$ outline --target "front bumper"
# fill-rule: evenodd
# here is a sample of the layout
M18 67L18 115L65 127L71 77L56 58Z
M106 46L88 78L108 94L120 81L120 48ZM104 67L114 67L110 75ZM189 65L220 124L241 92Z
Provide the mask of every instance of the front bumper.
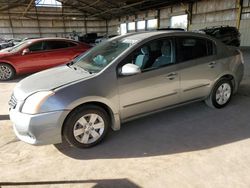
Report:
M62 141L61 134L62 127L64 120L69 112L70 111L56 111L44 113L36 114L35 115L25 114L11 108L10 113L10 119L13 123L13 128L16 135L19 139L30 144L35 145L39 145L54 144L59 143Z

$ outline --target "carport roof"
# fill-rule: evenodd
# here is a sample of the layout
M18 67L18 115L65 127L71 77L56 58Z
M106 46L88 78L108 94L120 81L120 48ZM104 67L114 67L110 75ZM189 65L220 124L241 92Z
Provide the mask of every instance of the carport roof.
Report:
M75 9L83 13L87 17L98 17L103 19L107 19L114 18L125 15L129 15L137 12L152 9L157 9L163 6L166 6L174 4L179 4L189 2L198 1L196 0L119 0L121 1L113 0L95 0L91 1L87 0L56 0L61 2L64 7L68 7L72 9ZM37 1L33 0L0 0L0 11L9 9L20 6L24 6L29 7L34 6Z

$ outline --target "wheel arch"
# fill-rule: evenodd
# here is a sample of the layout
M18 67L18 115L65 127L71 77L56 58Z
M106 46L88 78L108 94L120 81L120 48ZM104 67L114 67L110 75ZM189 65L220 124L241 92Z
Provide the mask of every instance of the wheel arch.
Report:
M0 59L0 64L5 64L11 66L15 72L16 74L17 72L17 71L15 67L16 66L13 66L10 62L2 61Z
M215 84L223 78L225 78L231 81L232 85L233 85L233 89L234 93L236 92L238 88L238 84L237 84L235 76L231 73L225 73L223 74L222 74L219 76L218 77L214 83L213 86L213 88Z
M94 105L102 108L106 111L110 118L111 122L111 123L110 127L115 131L120 129L120 118L118 114L118 113L115 112L109 105L102 101L98 101L97 100L93 101L87 101L77 105L71 109L69 113L67 115L63 122L63 126L65 125L65 122L69 115L78 109L84 106L89 105ZM63 132L63 127L62 129Z
M231 74L226 74L224 75L220 78L225 78L231 81L232 85L233 85L233 89L234 93L237 91L238 85L237 85L235 77Z
M1 81L4 81L11 80L17 75L17 71L15 67L10 63L4 61L0 61L0 65L3 67L8 68L9 71L8 72L6 76L5 73L1 74Z

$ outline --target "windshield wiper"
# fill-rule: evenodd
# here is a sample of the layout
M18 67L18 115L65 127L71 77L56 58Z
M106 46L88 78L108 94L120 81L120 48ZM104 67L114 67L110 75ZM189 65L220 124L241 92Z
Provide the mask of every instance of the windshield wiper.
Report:
M84 72L88 72L89 74L93 74L93 72L85 69L80 66L77 67L80 67Z
M67 67L69 67L74 64L74 61L71 61L65 65L69 66Z
M79 68L85 72L89 72L87 73L92 74L94 73L91 71L89 71L76 64L75 65L73 61L72 61L68 63L67 66L74 69L75 70L77 70Z

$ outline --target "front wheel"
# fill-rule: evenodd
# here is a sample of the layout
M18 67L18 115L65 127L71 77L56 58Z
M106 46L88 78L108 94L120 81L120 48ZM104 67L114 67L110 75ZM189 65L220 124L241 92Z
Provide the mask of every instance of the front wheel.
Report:
M211 93L207 99L205 101L208 106L215 108L222 108L227 105L230 101L233 93L233 87L230 79L223 78L217 82L214 87Z
M82 107L81 107L72 112L66 120L63 129L63 136L69 144L75 147L80 148L86 148L91 147L97 144L103 139L106 134L108 130L109 121L109 117L106 111L103 109L97 106L91 105L87 105Z
M15 75L15 71L13 67L9 65L4 63L0 63L0 81L2 81L11 80Z

